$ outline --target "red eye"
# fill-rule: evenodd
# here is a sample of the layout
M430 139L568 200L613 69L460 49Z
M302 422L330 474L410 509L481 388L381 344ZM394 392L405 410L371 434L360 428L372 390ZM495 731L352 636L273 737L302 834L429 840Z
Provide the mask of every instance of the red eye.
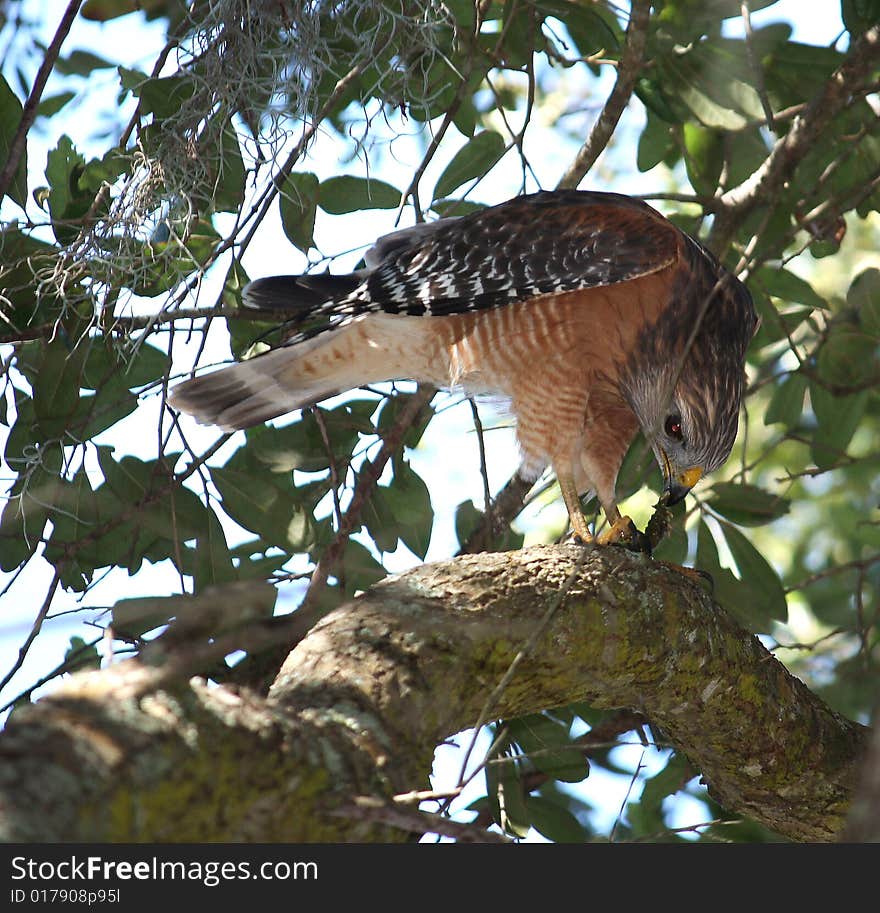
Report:
M669 415L665 421L665 431L668 436L680 442L683 440L683 434L680 415Z

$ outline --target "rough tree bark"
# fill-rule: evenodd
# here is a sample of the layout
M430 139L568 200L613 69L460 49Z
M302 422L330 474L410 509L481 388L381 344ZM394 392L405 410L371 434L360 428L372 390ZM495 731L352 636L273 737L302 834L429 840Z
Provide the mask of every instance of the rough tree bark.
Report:
M59 691L16 713L0 739L0 838L9 841L374 841L403 839L404 832L380 821L393 819L394 796L426 787L434 748L444 737L473 725L524 645L532 642L490 710L494 719L584 700L603 708L636 707L658 725L701 772L712 794L731 812L744 813L794 840L833 840L842 828L868 731L829 709L696 585L661 564L614 549L583 550L573 545L536 547L509 553L465 556L389 578L326 617L292 650L267 699L194 680L156 691L162 668L128 660L102 671L75 675Z

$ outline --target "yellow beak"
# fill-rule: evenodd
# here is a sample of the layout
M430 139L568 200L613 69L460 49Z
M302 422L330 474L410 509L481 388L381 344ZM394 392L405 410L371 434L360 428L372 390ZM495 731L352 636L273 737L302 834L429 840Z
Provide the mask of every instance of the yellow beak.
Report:
M697 466L688 469L681 473L677 477L677 481L680 485L688 490L692 489L702 477L703 471L701 467Z
M675 476L667 475L664 497L664 501L667 506L671 506L681 501L701 478L703 474L702 467L691 467Z

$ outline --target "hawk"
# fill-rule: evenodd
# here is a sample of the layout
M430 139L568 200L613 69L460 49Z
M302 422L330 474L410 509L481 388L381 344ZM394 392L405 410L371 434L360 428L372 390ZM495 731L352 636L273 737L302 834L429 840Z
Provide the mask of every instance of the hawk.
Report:
M745 352L759 323L748 291L710 252L643 201L615 193L553 190L520 197L468 215L420 224L380 238L365 257L365 268L343 275L278 276L254 280L243 291L244 306L287 312L298 331L279 346L248 360L181 383L171 391L171 406L228 430L246 428L362 385L405 379L507 397L515 420L525 477L535 477L549 464L555 472L574 532L584 542L593 541L579 498L588 492L597 496L611 527L601 541L632 541L636 529L616 505L615 481L627 449L640 428L650 442L664 478L663 504L678 503L701 477L724 463L734 444L743 388Z

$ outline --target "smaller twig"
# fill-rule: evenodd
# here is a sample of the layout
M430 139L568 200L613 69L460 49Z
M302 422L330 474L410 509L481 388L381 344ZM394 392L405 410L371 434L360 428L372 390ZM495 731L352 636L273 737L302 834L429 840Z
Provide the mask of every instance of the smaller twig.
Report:
M352 498L345 513L340 518L336 536L323 552L314 571L307 591L298 611L311 608L326 584L332 570L340 560L346 544L359 523L362 511L374 489L387 463L400 445L404 435L434 395L435 388L421 385L404 408L394 424L385 435L381 446L375 458L359 470Z
M444 816L388 804L379 799L366 796L359 796L350 804L344 805L331 812L332 815L385 824L401 830L416 834L434 833L463 842L509 844L513 842L505 836L465 823L456 822Z
M831 576L851 570L863 572L872 565L880 561L880 554L876 554L868 558L850 561L816 573L811 575L798 583L785 589L786 594L803 589Z
M745 34L745 41L748 60L755 80L756 89L765 115L767 127L775 134L776 130L774 113L767 92L763 69L754 48L754 35L751 22L749 0L741 0L741 15L743 22Z
M633 772L630 782L621 804L620 808L609 835L609 842L614 842L615 835L618 827L623 817L625 809L632 791L644 766L643 762L644 756L644 750L640 757L636 768Z
M57 566L55 572L42 605L39 610L30 632L19 650L18 657L10 670L0 683L0 691L2 691L22 666L30 648L40 631L45 620L61 578L61 571Z
M334 504L334 513L338 530L341 524L342 514L339 496L339 490L340 480L335 457L323 416L319 407L315 406L311 410L316 422L328 457L332 495Z
M480 469L483 483L485 515L488 523L492 524L492 500L488 477L488 470L484 437L484 430L477 405L473 397L468 397L478 442L478 446L480 461Z
M557 188L576 188L606 147L612 136L619 120L630 99L643 64L646 45L651 4L650 0L633 0L624 48L622 53L615 83L597 120L594 124L588 137L558 184Z
M47 48L41 65L38 71L29 95L24 104L21 119L9 147L8 157L0 173L0 200L5 196L16 172L26 147L27 135L37 115L37 110L44 88L58 58L62 44L66 38L83 0L70 0L52 40Z

